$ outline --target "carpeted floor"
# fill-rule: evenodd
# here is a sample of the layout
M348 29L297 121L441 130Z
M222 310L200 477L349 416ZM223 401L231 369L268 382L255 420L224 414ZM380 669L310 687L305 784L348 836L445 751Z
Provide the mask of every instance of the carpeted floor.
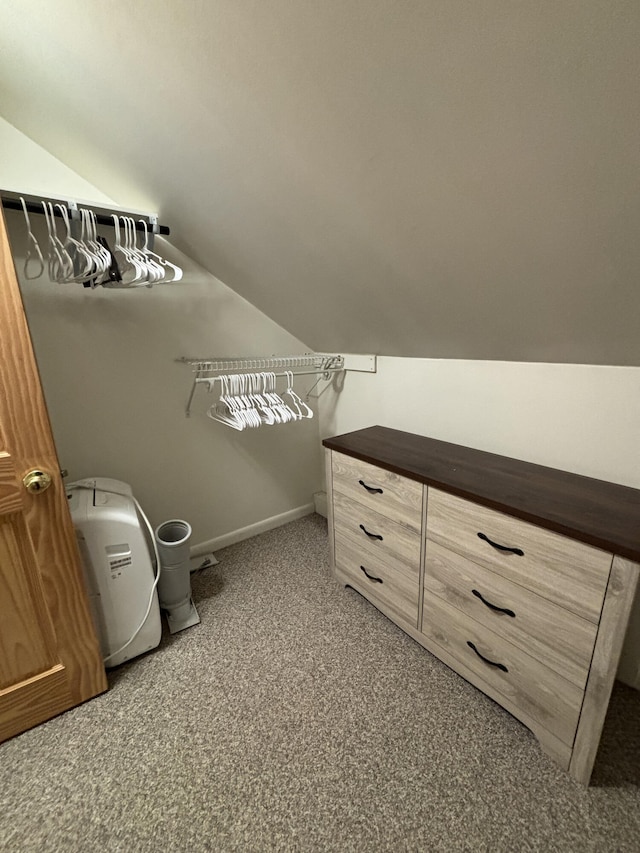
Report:
M416 644L356 593L338 586L328 572L326 521L315 514L217 553L221 563L192 579L201 625L164 639L159 649L110 673L110 692L0 746L0 849L5 852L168 851L637 851L640 844L640 693L617 684L591 786L583 789L553 765L524 727Z

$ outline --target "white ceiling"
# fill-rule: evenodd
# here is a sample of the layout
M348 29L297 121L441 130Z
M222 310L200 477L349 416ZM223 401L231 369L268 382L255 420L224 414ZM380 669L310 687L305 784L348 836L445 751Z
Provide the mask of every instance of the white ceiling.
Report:
M313 349L406 356L640 364L640 287L640 4L635 0L477 0L190 0L115 0L24 0L0 3L0 115L122 205L158 209L177 246Z

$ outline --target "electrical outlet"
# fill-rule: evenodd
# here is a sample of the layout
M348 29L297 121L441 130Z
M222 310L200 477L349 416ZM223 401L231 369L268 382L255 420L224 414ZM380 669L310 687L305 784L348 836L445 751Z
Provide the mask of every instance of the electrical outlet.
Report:
M190 570L191 573L203 570L219 563L219 562L213 553L208 553L206 554L190 558L191 567Z

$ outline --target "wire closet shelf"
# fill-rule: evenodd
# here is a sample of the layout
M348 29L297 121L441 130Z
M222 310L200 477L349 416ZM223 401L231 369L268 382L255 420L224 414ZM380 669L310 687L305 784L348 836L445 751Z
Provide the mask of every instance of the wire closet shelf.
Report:
M190 416L194 393L199 384L205 384L211 389L217 379L227 375L251 372L269 372L278 376L317 375L319 381L324 380L329 381L331 374L344 371L344 356L333 354L319 354L310 353L302 355L237 358L201 358L179 357L177 361L191 366L195 375L185 411L186 417Z

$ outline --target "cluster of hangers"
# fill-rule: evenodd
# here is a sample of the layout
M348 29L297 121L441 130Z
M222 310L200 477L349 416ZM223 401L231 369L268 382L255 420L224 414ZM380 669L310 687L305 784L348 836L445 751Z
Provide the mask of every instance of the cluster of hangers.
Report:
M213 389L215 381L220 381L221 386L219 401L209 408L208 414L210 418L237 430L291 422L313 417L313 411L293 390L293 373L287 370L284 374L287 378L287 388L282 397L276 391L276 373L266 371L258 373L234 374L212 377L209 381L209 390Z
M160 256L149 248L149 235L146 222L141 219L143 237L142 245L138 246L135 220L131 217L111 214L114 230L114 243L112 248L105 238L97 234L97 221L95 213L89 209L79 208L79 232L73 235L75 220L71 220L67 206L58 203L54 204L64 224L64 233L58 234L54 205L50 202L41 201L47 229L46 262L37 240L32 231L28 210L24 198L20 197L28 233L28 244L24 267L25 279L39 278L46 269L50 279L60 283L80 282L89 289L98 286L114 288L126 288L173 282L181 279L183 274L181 269Z

